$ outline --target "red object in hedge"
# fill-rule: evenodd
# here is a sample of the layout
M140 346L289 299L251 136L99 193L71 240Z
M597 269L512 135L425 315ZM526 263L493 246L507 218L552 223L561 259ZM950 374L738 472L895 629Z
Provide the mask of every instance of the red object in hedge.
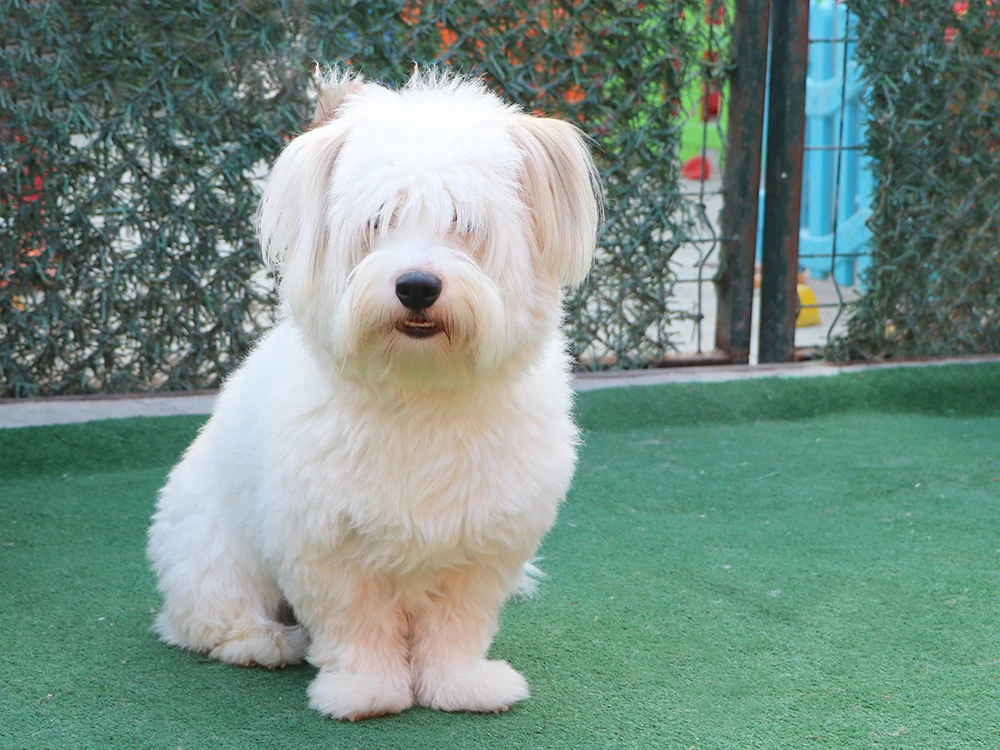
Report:
M705 0L706 12L706 20L710 25L725 26L725 18L726 8L724 4L718 4L714 18L711 12L712 6L716 0Z

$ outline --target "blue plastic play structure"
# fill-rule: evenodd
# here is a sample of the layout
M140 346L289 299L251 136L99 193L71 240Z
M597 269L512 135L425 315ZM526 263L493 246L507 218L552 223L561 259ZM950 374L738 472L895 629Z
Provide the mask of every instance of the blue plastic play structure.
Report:
M858 65L854 58L855 43L844 41L855 36L856 20L843 3L826 0L810 0L810 38L805 111L806 115L799 253L800 266L816 278L826 278L832 274L839 285L853 286L869 265L869 231L865 223L869 215L874 186L869 161L864 153L866 115L861 99L862 87ZM757 251L758 262L761 256L764 192L761 188Z

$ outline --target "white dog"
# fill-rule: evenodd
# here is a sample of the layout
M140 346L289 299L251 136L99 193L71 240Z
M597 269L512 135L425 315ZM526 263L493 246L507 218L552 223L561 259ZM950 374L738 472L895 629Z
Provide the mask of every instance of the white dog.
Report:
M565 122L526 115L472 80L417 72L403 89L391 90L342 71L325 79L313 128L290 142L273 167L260 207L259 232L265 258L280 271L280 293L288 313L225 384L210 420L171 474L160 496L147 547L165 602L155 628L164 641L235 664L275 667L307 659L320 670L307 691L312 708L348 720L402 711L415 704L451 711L500 711L529 695L525 679L505 662L485 659L503 602L516 591L544 534L551 528L574 471L577 431L571 419L570 363L560 331L561 286L581 283L589 269L600 217L600 192L593 163L579 131Z

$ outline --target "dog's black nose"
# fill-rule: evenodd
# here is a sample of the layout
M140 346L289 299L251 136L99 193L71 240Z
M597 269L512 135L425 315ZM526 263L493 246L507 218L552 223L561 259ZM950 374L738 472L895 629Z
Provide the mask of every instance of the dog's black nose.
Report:
M432 306L441 293L442 285L440 278L429 273L417 272L408 272L397 278L395 292L397 297L406 308L415 311L420 311Z

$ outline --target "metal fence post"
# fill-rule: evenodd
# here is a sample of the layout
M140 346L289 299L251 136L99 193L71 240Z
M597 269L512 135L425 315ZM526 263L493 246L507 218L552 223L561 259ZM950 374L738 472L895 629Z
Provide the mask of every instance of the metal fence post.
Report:
M725 170L723 176L724 209L720 224L725 256L716 280L718 308L716 334L716 348L729 353L734 363L747 364L750 355L754 267L758 214L767 60L770 0L746 0L737 5L732 27L730 92Z
M761 363L792 361L794 357L794 339L797 304L798 244L802 186L803 146L805 115L805 89L808 54L808 30L809 4L807 0L772 0L771 79L770 83L763 239L759 359Z

